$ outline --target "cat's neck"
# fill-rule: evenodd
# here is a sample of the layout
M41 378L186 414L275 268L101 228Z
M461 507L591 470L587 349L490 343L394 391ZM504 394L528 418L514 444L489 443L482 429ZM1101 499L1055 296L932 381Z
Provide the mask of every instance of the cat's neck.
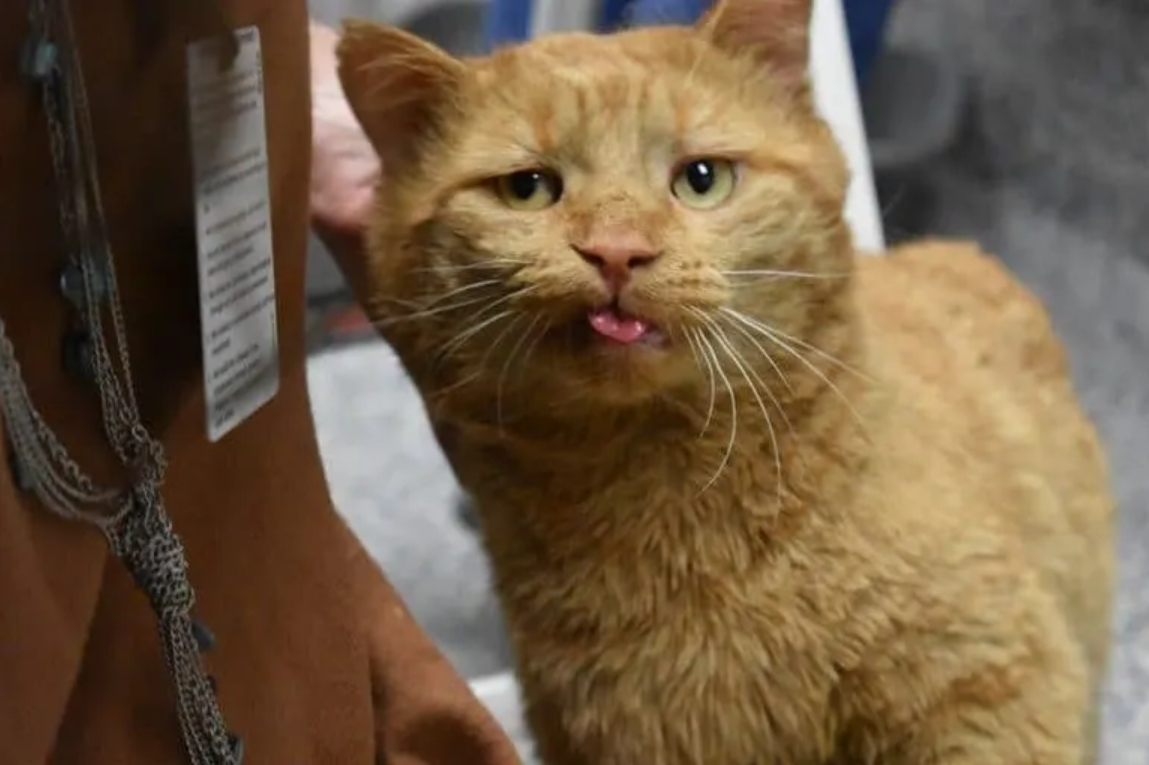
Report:
M866 355L861 329L848 304L835 322L827 322L791 343L788 353L742 357L742 368L732 368L719 379L712 370L661 397L626 404L608 404L586 400L557 403L546 395L521 400L520 409L528 414L491 424L488 408L476 407L473 417L464 417L468 440L524 486L547 486L547 506L577 505L582 516L595 507L595 492L619 492L637 497L676 485L684 506L703 496L717 502L732 494L758 496L763 513L782 513L773 498L803 506L838 484L835 478L864 456L864 418L869 386Z
M513 426L501 435L484 424L464 434L460 476L475 493L504 606L524 626L536 619L541 634L553 634L555 614L563 609L574 622L607 626L646 622L684 602L706 602L708 582L731 582L784 558L793 541L851 521L852 496L871 460L867 420L885 405L867 377L862 341L857 326L808 338L827 355L808 358L818 373L791 380L798 395L777 394L785 419L775 411L773 436L749 388L736 388L735 409L718 399L706 425L711 389L705 381L668 399L612 409L557 412ZM553 593L573 580L579 582L579 597L556 602Z

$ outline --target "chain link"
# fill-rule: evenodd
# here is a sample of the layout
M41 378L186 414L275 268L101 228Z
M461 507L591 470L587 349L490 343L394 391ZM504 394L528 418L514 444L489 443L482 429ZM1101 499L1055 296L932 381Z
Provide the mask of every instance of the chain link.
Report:
M59 197L59 219L70 264L82 274L82 298L76 302L76 319L90 345L90 361L107 441L132 480L126 487L104 487L90 477L70 455L35 406L25 384L15 350L0 318L0 402L18 479L51 513L97 527L106 537L112 554L121 561L148 599L156 615L163 652L176 693L177 714L191 765L240 765L243 755L242 741L227 731L212 683L205 672L192 611L195 600L183 546L165 509L161 489L167 464L162 446L141 422L135 395L113 254L107 236L85 83L68 0L29 0L30 46L53 46L31 50L33 63L54 62L30 74L39 81L49 138L51 162ZM112 320L105 329L104 309Z

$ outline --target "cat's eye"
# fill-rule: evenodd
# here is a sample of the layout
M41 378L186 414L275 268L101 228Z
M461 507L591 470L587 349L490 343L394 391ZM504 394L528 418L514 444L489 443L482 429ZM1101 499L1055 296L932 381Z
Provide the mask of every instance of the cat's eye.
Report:
M554 204L561 198L563 189L561 177L551 171L543 170L525 170L502 176L496 180L496 191L501 200L510 207L517 210L532 211L542 210Z
M734 163L727 160L702 158L691 160L679 167L672 178L671 189L675 197L687 207L704 210L713 208L725 201L732 193L737 182L737 171Z

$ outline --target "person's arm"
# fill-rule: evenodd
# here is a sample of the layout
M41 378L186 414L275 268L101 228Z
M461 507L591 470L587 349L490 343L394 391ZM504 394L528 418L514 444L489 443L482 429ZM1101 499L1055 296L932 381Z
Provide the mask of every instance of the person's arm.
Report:
M362 298L365 255L362 249L362 239L375 188L380 176L380 162L344 97L338 76L335 49L339 39L338 32L313 20L310 24L313 148L311 199L311 217L313 229L330 251L358 298Z
M375 708L377 755L380 763L396 765L514 765L519 759L505 734L415 622L398 595L358 544L348 539L349 556L362 592L373 594L363 603ZM380 161L345 99L337 73L335 51L339 33L312 20L310 30L313 133L312 181L310 199L312 226L330 250L358 297L363 298L365 253L362 238L380 173Z

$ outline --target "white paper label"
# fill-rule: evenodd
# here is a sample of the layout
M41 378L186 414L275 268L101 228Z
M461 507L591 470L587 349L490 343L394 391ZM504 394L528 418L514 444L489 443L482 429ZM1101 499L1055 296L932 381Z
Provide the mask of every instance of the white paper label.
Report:
M229 63L224 39L214 38L190 44L187 51L189 113L194 173L200 304L207 429L209 440L218 441L276 395L279 385L277 322L261 46L259 28L252 26L235 31L239 54Z

